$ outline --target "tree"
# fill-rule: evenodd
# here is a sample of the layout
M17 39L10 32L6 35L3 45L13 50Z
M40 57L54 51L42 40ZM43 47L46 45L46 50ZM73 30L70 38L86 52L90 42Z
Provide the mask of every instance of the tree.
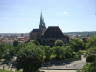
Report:
M87 56L90 55L94 55L95 54L96 56L96 46L92 47L88 49L87 50Z
M74 51L69 47L71 46L65 46L64 49L64 57L67 58L72 58L74 54L73 55Z
M85 49L85 46L82 40L78 39L74 39L70 41L70 45L75 52L79 52L77 51L81 50Z
M92 48L96 46L96 36L92 37L91 37L86 44L86 47L87 49Z
M51 57L53 53L53 48L52 48L48 46L42 46L43 49L45 54L45 61L50 61L51 59Z
M44 59L44 52L40 47L33 44L33 43L30 42L25 44L21 47L23 48L19 48L21 49L19 50L17 56L16 65L17 69L23 69L23 72L37 72L39 68L40 68L42 63Z
M56 59L64 59L64 48L59 46L55 46L57 47L54 47L54 52L56 56Z
M55 42L55 46L63 46L64 44L65 43L61 40L56 40Z
M18 41L16 40L14 40L13 45L15 47L19 46L18 45Z
M1 59L4 55L4 53L6 53L5 45L4 44L0 44L0 57Z
M38 41L34 40L32 40L32 44L33 43L37 45L41 45L40 44Z
M8 61L10 61L13 57L15 53L14 52L15 51L14 48L12 45L6 44L5 45L5 49L4 47L5 52L3 58L7 60ZM14 51L13 51L13 50L14 50Z
M8 60L8 59L12 58L13 55L11 54L10 53L13 48L13 46L9 44L0 44L0 58L4 58Z

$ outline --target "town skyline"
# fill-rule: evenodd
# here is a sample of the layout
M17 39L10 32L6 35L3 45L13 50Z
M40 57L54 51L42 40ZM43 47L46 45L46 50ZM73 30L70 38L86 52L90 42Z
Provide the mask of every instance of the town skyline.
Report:
M37 28L39 27L40 17L40 13L42 12L46 26L48 27L49 26L59 26L62 31L65 32L75 32L92 31L96 31L96 4L95 6L96 1L94 0L77 0L79 1L73 0L74 1L70 0L52 0L52 1L50 0L46 1L42 0L38 1L39 0L31 0L25 1L27 0L1 0L0 3L0 33L29 33L32 29Z

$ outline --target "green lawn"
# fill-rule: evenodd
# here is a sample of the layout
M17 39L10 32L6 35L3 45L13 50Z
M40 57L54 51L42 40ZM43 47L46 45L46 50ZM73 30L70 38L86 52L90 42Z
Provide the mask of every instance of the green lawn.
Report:
M4 70L0 70L0 72L14 72L12 71ZM19 72L21 71L17 71L15 72Z

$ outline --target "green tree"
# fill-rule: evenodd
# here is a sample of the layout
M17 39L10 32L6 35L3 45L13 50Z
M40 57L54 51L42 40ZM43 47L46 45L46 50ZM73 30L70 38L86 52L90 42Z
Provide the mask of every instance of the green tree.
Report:
M12 58L13 55L10 55L10 53L13 48L13 46L9 44L0 44L0 58L3 58L8 59Z
M57 46L55 47L54 48L54 52L57 60L58 59L64 59L64 53L65 51L63 47Z
M6 49L4 44L0 44L0 58L2 58L6 52Z
M87 50L87 54L86 52L87 57L89 55L94 55L95 54L96 56L96 46L92 47L88 49Z
M32 44L33 43L36 45L40 45L40 43L38 41L34 40L32 40Z
M79 52L77 51L81 50L85 49L85 45L82 40L75 38L77 39L73 39L70 41L70 45L75 52Z
M88 49L91 48L96 47L96 36L92 37L91 37L86 44L86 48Z
M15 40L13 42L13 46L16 47L17 47L19 43L17 42L19 41Z
M44 49L45 57L45 61L50 61L52 57L53 53L53 48L52 48L48 46L42 46L43 51Z
M64 49L64 54L65 58L72 58L74 55L74 50L73 52L72 48L69 47L71 46L65 46Z
M55 42L55 46L63 46L64 44L65 43L61 40L56 40Z
M22 49L21 47L19 51L18 51L16 65L17 69L23 69L23 72L37 72L39 68L40 68L42 63L44 59L44 51L38 46L37 46L30 42L31 43L27 43L22 46Z

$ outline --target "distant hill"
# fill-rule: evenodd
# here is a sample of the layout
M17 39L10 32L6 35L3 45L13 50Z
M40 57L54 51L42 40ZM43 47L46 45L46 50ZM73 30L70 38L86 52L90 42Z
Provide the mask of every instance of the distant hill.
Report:
M79 36L83 37L92 36L96 35L96 31L91 31L87 32L72 32L64 33L65 35L74 36Z

